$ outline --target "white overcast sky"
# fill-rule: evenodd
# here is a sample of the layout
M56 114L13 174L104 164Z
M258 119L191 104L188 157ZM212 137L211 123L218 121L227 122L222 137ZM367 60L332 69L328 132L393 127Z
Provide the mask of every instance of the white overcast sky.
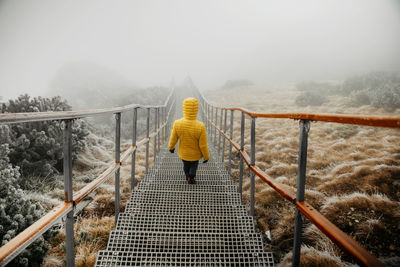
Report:
M49 89L49 85L58 69L67 62L91 62L108 68L119 73L139 86L168 85L173 76L177 82L189 75L201 89L219 88L227 79L249 79L259 84L287 83L310 80L340 79L348 75L381 70L400 71L400 0L309 0L217 1L192 1L142 0L114 1L88 0L71 1L37 0L0 0L0 96L13 97L23 93L38 95Z

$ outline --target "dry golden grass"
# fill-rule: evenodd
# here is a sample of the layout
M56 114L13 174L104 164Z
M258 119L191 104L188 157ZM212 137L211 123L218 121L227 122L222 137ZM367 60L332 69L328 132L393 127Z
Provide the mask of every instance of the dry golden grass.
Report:
M105 217L101 218L95 217L89 217L87 218L79 217L74 225L75 229L75 262L76 266L94 266L98 250L105 249L110 231L114 228L114 217ZM64 266L65 252L65 232L61 231L51 242L52 247L44 260L43 266Z
M390 266L395 266L400 260L400 220L399 216L400 186L400 130L394 129L363 127L330 123L312 122L309 135L306 189L306 200L346 233L352 236L372 253ZM246 94L242 94L244 88L206 92L206 98L218 105L244 107L257 112L272 113L300 112L307 113L339 113L373 115L400 116L400 111L390 112L368 106L347 108L344 99L338 96L329 97L329 102L323 106L300 108L294 105L294 100L298 93L293 87L283 88L260 88L252 87L246 88ZM256 165L263 169L269 176L284 184L296 187L299 130L298 121L278 119L256 119ZM271 230L273 251L276 259L283 266L290 265L294 226L294 207L257 178L256 187L256 222L260 231ZM306 222L303 238L302 266L346 266L350 260L346 255L311 224ZM240 113L235 112L233 139L240 144ZM246 117L245 150L250 153L250 120ZM243 199L248 204L249 194L249 174L245 171ZM234 157L232 173L236 182L239 175L238 169L239 159Z
M352 266L352 265L345 263L341 261L340 257L335 256L328 252L315 249L315 248L303 245L301 249L300 266L311 267L341 267ZM281 267L288 266L292 266L292 252L289 252L283 259L278 266Z

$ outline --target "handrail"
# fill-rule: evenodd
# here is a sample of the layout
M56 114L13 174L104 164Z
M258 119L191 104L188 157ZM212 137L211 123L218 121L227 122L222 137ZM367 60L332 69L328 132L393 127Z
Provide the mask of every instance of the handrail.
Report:
M137 108L155 108L166 107L172 95L173 91L172 89L163 105L148 105L132 104L119 107L100 109L85 110L75 111L68 111L46 112L39 112L17 113L0 113L0 124L8 124L28 122L33 122L54 120L58 120L75 119L89 117L113 113L119 113L125 111L131 110Z
M400 118L396 117L364 116L351 115L323 114L290 113L284 114L271 114L252 112L242 108L228 108L211 105L199 91L198 93L201 99L200 104L202 108L202 112L207 124L214 128L220 135L224 137L239 154L251 171L270 186L283 197L291 203L295 205L296 209L302 213L307 218L331 240L346 252L362 266L384 266L383 264L353 239L342 231L314 208L307 201L296 201L296 189L287 185L281 184L270 177L258 167L254 164L251 164L251 160L249 155L221 129L209 117L205 108L206 105L214 108L223 110L240 111L253 118L271 118L294 119L305 121L320 121L380 127L400 128ZM222 112L221 114L221 122L222 120Z
M4 266L14 258L24 249L32 243L46 231L69 213L74 211L74 207L110 178L112 174L116 174L130 155L135 155L137 148L143 145L148 145L151 137L163 135L164 142L166 139L167 128L171 122L171 114L176 100L172 100L174 89L171 91L163 105L154 106L146 105L138 105L134 104L116 108L94 110L88 111L66 112L49 112L27 113L20 113L0 114L0 124L11 123L16 123L51 120L67 120L97 115L111 113L119 113L126 110L140 108L149 109L154 108L158 109L163 108L169 108L163 119L164 123L159 125L149 136L136 143L132 144L129 148L120 155L121 159L110 166L91 182L74 194L73 201L66 201L53 209L1 247L0 248L0 266Z
M39 237L47 230L52 226L57 223L59 219L63 217L69 212L73 210L73 206L71 202L64 202L53 209L19 234L12 239L0 248L0 266L3 266L3 260L8 257L12 259L19 254L20 251L16 252L19 247L22 250L27 247L31 243L28 243L30 239L35 239ZM22 247L24 243L26 246Z
M251 117L258 118L275 118L286 119L305 120L327 122L339 123L344 124L349 124L363 126L383 127L392 128L400 128L400 117L380 116L375 115L371 116L343 114L315 113L265 113L253 112L241 107L230 107L232 108L221 107L209 104L211 106L218 109L238 111L242 112Z

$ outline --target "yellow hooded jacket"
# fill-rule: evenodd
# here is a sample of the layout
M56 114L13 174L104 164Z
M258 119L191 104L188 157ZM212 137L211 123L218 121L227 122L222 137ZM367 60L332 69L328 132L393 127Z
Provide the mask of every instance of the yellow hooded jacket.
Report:
M177 142L179 138L178 154L180 158L186 161L195 161L200 160L203 156L204 160L208 160L210 155L209 154L207 143L207 137L205 127L205 125L197 120L198 107L198 103L197 99L193 98L188 98L183 101L183 111L184 117L174 122L172 131L171 136L169 142L169 150L174 149Z

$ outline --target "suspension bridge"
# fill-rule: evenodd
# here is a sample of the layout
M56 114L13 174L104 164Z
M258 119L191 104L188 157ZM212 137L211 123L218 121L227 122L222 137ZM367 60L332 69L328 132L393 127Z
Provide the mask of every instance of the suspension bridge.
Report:
M188 184L183 173L182 163L176 154L171 154L165 146L173 121L181 115L181 100L185 96L173 89L163 105L155 106L131 105L115 108L84 111L0 114L0 124L25 123L39 121L58 120L63 122L64 158L64 181L65 201L0 248L0 266L4 266L8 263L45 232L61 220L65 219L66 245L66 266L74 266L74 221L75 207L113 175L115 179L115 230L111 231L106 249L98 252L96 266L274 266L273 254L263 242L261 234L256 231L254 220L254 188L256 176L263 180L284 198L294 205L296 210L292 266L300 266L301 233L303 220L308 219L357 263L362 266L384 266L381 262L350 237L343 232L305 201L304 193L305 189L308 132L310 128L310 121L330 122L379 127L400 128L400 118L327 114L270 114L256 113L240 108L225 108L211 105L196 89L191 94L199 99L200 106L198 118L205 123L208 133L208 140L211 157L208 163L200 164L195 185ZM72 191L72 124L75 119L95 116L115 113L115 163L77 193ZM282 184L269 177L255 164L255 142L256 118L268 118L295 119L300 121L300 137L297 189ZM131 196L124 212L120 213L120 166L131 157ZM121 113L133 109L132 146L122 153L120 152ZM135 189L136 150L141 146L146 146L146 176ZM244 165L248 166L251 172L250 195L249 208L242 204L241 197ZM240 169L239 186L230 178L233 148L240 154ZM138 109L146 109L146 134L142 140L137 141L137 131ZM241 117L241 141L238 145L232 140L233 122L235 110ZM251 150L249 155L244 151L245 116L251 119ZM154 163L151 169L149 166L150 142L153 138ZM154 131L150 133L150 120L152 110L154 118ZM230 115L230 130L227 129L228 111ZM227 148L229 152L228 160L224 159Z

